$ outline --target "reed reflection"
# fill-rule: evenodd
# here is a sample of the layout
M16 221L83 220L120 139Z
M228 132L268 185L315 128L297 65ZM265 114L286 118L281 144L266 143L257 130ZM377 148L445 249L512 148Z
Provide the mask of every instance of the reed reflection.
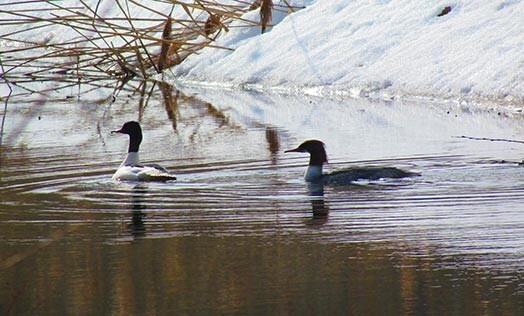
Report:
M195 131L189 136L193 139L198 139L205 136L201 134L203 126L214 126L216 130L226 127L232 131L243 132L241 128L232 122L225 113L214 105L195 96L191 95L185 95L173 86L165 82L154 82L154 87L158 85L161 94L160 98L163 102L168 119L172 122L173 129L177 132L180 127ZM159 96L154 93L158 90L151 89L146 99L159 100ZM145 99L146 95L142 95L142 98ZM212 122L207 121L210 119Z
M160 90L162 94L162 99L164 100L164 104L167 115L172 124L174 130L177 130L177 123L178 105L178 101L180 97L180 92L172 87L174 86L168 84L164 82L159 82Z
M279 136L277 128L271 126L267 126L266 129L265 134L269 152L270 154L271 163L272 165L276 165L278 161L278 154L280 150Z

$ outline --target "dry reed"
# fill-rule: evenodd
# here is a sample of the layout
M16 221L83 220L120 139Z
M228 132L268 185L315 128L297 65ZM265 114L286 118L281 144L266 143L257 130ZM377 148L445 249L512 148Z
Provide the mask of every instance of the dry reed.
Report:
M136 77L147 78L183 61L188 56L206 47L229 49L214 44L214 40L221 30L228 31L232 21L239 21L246 26L262 26L263 33L271 19L273 4L271 0L262 0L260 8L261 22L242 19L242 15L249 10L252 3L241 0L234 0L228 4L221 4L211 0L195 0L188 2L177 0L151 0L147 6L136 0L114 0L110 2L117 8L118 15L105 16L101 13L108 0L98 0L95 6L85 0L80 0L74 5L69 6L60 1L50 0L35 1L31 0L20 0L14 2L0 5L0 28L7 31L0 31L0 50L2 61L2 72L1 77L5 82L9 76L14 81L21 83L37 80L51 80L58 77L87 78L98 80L106 78L115 78L126 80ZM175 7L181 7L185 13L185 18L172 17ZM76 34L63 41L62 31L66 34ZM287 7L278 9L290 11L290 7L285 1ZM50 32L50 27L54 32L61 33L57 37ZM134 16L132 12L140 12L140 16ZM168 8L168 10L154 9L159 7Z
M264 33L268 25L272 18L273 4L272 0L261 0L260 7L260 17L261 29L261 33Z
M166 20L162 35L162 39L163 41L161 45L161 49L158 60L158 70L161 71L164 69L168 62L167 61L168 57L169 49L171 45L168 41L171 39L172 25L172 21L171 17L170 17L166 19Z

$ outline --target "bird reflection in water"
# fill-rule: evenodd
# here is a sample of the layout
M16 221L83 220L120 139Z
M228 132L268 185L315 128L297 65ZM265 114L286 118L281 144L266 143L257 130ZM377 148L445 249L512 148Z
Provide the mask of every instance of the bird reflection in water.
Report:
M308 194L310 197L310 201L312 209L313 216L308 223L311 225L322 225L327 222L329 213L329 208L325 201L324 196L324 185L320 183L321 184L313 183L307 183Z
M147 193L146 187L142 184L137 184L139 185L134 186L131 193L131 202L132 218L131 222L128 226L131 234L134 238L139 238L145 236L146 232L145 224L144 223L145 213L142 211L146 209L143 203L144 202L144 198Z

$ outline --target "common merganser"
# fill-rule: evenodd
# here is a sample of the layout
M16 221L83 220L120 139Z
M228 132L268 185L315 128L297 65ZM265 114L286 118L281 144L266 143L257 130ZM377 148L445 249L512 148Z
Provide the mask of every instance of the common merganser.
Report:
M110 132L113 133L129 134L129 146L127 155L111 179L117 180L136 181L163 181L176 180L176 177L168 172L165 168L155 164L147 165L141 165L139 158L139 147L142 140L142 130L139 123L135 121L129 121L124 124L121 129Z
M310 155L309 165L304 176L305 181L310 183L329 184L348 184L357 180L376 180L384 178L401 178L419 175L419 174L402 170L392 167L373 167L351 168L337 171L325 174L322 172L323 164L328 162L326 152L324 147L324 143L318 140L307 140L294 149L286 150L285 153L292 152L308 152Z

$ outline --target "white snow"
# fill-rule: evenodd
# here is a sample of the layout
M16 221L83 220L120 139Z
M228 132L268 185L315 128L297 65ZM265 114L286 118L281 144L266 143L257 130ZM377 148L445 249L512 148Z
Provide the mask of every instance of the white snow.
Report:
M274 27L264 34L260 34L259 28L232 28L217 39L217 44L235 49L233 51L208 48L171 69L170 79L237 86L254 85L263 88L294 89L327 93L347 93L353 95L367 95L378 92L383 95L429 96L444 99L489 100L504 103L522 104L524 97L524 18L524 1L501 1L484 0L472 1L421 1L399 0L353 1L342 0L318 1L293 1L295 5L304 5L305 9L286 15L280 14L273 19ZM437 16L446 5L452 8L450 13L441 17ZM258 12L249 12L246 17L255 20Z
M294 91L317 94L340 94L354 96L378 95L382 97L417 96L451 100L493 101L498 104L523 105L524 97L524 2L516 0L492 1L441 0L433 1L390 0L353 1L342 0L287 0L290 5L304 8L291 13L274 10L272 26L265 34L260 34L260 26L247 26L247 22L236 21L227 33L222 31L215 45L234 49L228 50L209 47L167 71L163 79L221 86L248 87L253 86L263 89ZM174 7L173 16L181 18L187 15L180 5L158 1L144 2L152 11L125 1L120 8L111 1L88 0L84 2L104 17L122 16L124 11L135 17L159 17L155 12L168 13ZM37 30L42 35L42 41L65 42L83 37L72 29L55 24ZM8 3L21 2L16 0L7 0L0 15L1 19L10 19ZM6 34L14 31L21 26L7 24L0 25L0 33ZM24 9L35 9L43 4L26 2L11 8ZM69 14L61 11L40 11L32 14L41 14L44 19L51 14ZM243 18L257 21L259 12L255 10L245 14ZM34 31L15 33L22 40L35 36ZM79 2L72 0L59 1L62 6L73 5L83 7ZM450 13L441 17L436 16L448 5L452 8ZM197 19L204 20L207 13L195 13ZM285 6L284 0L274 0L275 5ZM89 37L94 32L82 31L83 36ZM3 41L0 46L17 45ZM112 45L119 45L116 37ZM147 22L137 24L144 27ZM228 3L232 0L219 0Z

